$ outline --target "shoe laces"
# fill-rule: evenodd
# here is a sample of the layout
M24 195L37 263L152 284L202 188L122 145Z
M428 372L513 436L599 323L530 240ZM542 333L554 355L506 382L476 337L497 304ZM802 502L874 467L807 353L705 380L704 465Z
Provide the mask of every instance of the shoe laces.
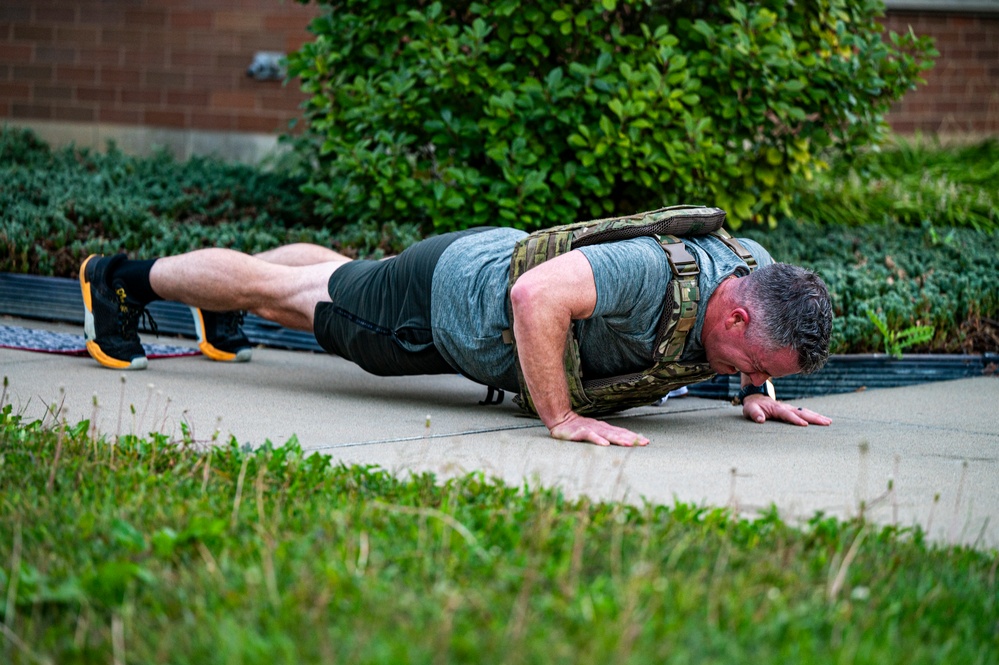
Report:
M150 312L141 304L128 302L125 290L120 286L114 290L118 300L118 321L122 338L128 341L138 340L138 330L140 323L145 323L146 327L155 335L158 335L158 327Z
M220 322L222 329L222 334L228 337L240 335L242 332L241 327L244 323L246 312L241 310L225 312L220 318Z

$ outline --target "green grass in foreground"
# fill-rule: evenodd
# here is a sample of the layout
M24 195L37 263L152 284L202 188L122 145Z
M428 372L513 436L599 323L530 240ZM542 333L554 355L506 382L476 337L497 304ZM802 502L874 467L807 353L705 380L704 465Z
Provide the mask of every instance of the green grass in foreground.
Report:
M74 426L22 421L7 405L0 416L0 661L7 663L431 663L446 662L627 663L999 663L999 604L996 583L997 554L927 543L922 533L818 516L794 529L773 513L751 522L720 511L684 505L639 507L567 498L553 489L510 487L475 474L439 483L430 475L401 479L372 468L332 466L328 457L303 454L294 442L248 454L232 444L205 452L189 441L171 442L162 436L91 439L86 421Z

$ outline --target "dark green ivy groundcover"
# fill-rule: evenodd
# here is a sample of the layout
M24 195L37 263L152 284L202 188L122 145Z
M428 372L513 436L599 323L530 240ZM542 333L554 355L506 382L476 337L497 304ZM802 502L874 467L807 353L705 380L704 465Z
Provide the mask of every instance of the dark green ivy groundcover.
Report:
M206 452L189 440L92 437L86 420L76 425L25 423L5 405L0 420L0 661L17 665L95 663L297 664L302 663L789 663L953 663L986 665L999 662L999 596L996 553L926 542L922 531L817 516L793 528L772 511L751 522L715 508L598 503L534 486L514 487L474 474L440 482L428 474L401 479L374 468L332 466L328 457L304 454L294 442L249 453L232 443Z

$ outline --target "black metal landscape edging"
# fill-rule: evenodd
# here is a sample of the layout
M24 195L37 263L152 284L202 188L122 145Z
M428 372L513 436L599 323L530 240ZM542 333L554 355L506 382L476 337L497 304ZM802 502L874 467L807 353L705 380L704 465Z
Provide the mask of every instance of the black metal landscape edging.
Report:
M778 399L786 399L854 392L867 389L897 387L995 374L999 371L999 353L961 355L935 354L911 354L899 359L883 354L833 355L822 369L810 376L795 375L774 380ZM710 381L690 386L689 393L695 396L722 399L733 399L741 386L738 375L717 376Z
M986 353L978 355L912 354L899 359L883 354L833 355L823 369L810 376L790 376L775 381L779 399L786 399L852 392L860 390L903 386L995 374L999 371L999 353ZM0 315L83 325L83 305L78 280L5 273L0 273ZM311 334L288 329L255 316L247 315L244 330L251 342L276 348L323 352ZM149 307L161 334L195 338L194 324L189 308L176 302L154 302ZM718 399L732 399L739 390L739 376L728 375L690 386L689 393L694 396Z

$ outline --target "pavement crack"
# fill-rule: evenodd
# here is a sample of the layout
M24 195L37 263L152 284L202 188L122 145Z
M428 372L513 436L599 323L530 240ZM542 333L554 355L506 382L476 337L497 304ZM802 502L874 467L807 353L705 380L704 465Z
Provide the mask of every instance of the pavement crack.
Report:
M309 448L308 452L315 452L343 448L392 443L448 438L460 436L537 428L544 426L538 423L527 425L496 427L445 433L428 434L404 437L394 437L382 439L341 443Z

